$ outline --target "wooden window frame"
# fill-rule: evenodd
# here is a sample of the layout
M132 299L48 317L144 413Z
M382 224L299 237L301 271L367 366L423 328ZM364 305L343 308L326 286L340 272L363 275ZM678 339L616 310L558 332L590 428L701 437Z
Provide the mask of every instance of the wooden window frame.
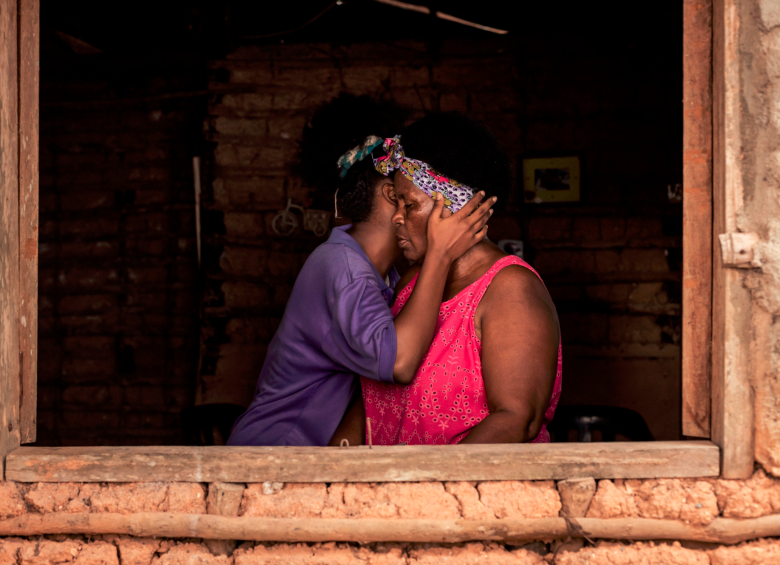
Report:
M683 345L682 354L683 434L706 439L696 441L623 443L359 447L79 447L57 448L20 447L20 443L34 442L37 334L38 110L38 0L0 0L0 43L14 48L0 50L0 99L10 101L0 108L0 167L0 323L0 328L19 328L0 333L0 478L25 482L125 482L132 481L241 482L368 482L454 480L538 480L580 477L611 478L700 477L746 478L753 469L753 406L744 371L738 371L742 350L727 316L736 298L736 273L722 265L715 234L735 232L734 216L741 197L738 164L739 77L738 73L736 0L684 0L684 112Z

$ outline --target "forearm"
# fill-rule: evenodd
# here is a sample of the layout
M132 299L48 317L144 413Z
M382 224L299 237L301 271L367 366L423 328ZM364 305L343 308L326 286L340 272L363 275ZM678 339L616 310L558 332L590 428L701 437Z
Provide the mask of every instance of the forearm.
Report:
M531 441L538 435L541 427L541 419L536 419L529 415L506 410L500 410L492 412L470 431L460 443L478 443L482 444L493 443L519 443Z
M412 380L431 344L434 334L449 269L451 262L440 255L429 253L425 258L412 294L403 309L394 320L397 339L397 351L393 374L396 383L407 384Z

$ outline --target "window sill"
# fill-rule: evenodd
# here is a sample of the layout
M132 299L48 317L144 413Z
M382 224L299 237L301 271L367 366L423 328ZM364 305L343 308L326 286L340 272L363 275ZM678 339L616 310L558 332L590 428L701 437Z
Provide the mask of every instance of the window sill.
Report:
M269 481L282 482L407 482L432 481L557 480L582 477L605 478L677 478L718 476L720 469L720 449L710 441L636 442L434 446L316 447L196 447L174 446L122 447L21 447L7 455L5 479L20 482L219 482L252 483Z

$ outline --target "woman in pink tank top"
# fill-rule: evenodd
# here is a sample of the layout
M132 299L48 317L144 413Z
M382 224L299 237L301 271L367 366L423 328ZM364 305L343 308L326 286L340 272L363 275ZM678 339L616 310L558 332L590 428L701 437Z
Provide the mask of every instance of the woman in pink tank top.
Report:
M542 442L550 441L546 427L553 417L561 391L561 351L559 326L555 306L537 273L525 261L506 254L485 238L450 265L433 340L420 367L409 368L414 377L408 385L373 382L362 378L363 403L358 403L342 422L334 437L358 441L369 439L374 445ZM409 127L401 136L386 139L374 163L378 171L393 178L397 209L393 218L403 255L413 263L429 262L434 256L426 253L437 236L427 229L435 195L445 195L445 205L455 211L480 189L492 197L512 186L507 156L484 127L458 114L431 114ZM411 297L417 279L413 271L397 286L398 297L391 311L397 316ZM363 424L370 422L370 439Z
M514 256L505 256L497 261L485 274L441 305L434 341L410 385L402 386L382 383L363 378L361 380L366 417L371 421L372 443L384 445L405 444L457 444L490 413L482 371L482 343L475 331L475 314L478 306L494 278L505 267L516 264L538 275L526 262ZM553 390L544 413L540 431L531 442L550 442L546 426L553 418L561 390L561 348L559 342ZM402 310L414 287L417 275L401 290L392 309L394 316Z

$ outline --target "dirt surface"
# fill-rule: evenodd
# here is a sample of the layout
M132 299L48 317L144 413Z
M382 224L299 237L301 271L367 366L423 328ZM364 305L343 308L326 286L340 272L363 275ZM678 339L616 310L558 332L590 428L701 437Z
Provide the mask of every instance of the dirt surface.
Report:
M760 565L780 563L780 542L777 540L760 540L755 542L747 543L732 547L720 547L710 552L711 565Z
M710 565L710 560L707 552L688 549L681 547L679 543L666 544L643 543L639 542L634 544L604 543L598 543L596 547L584 548L576 552L561 552L554 561L555 565L703 565Z
M759 469L750 479L743 481L719 480L716 487L719 508L723 516L737 518L753 518L780 512L780 480L767 476L763 470Z
M633 496L624 488L617 487L611 480L601 480L590 506L587 515L590 518L603 518L634 517L638 516L638 510Z
M0 482L0 519L18 516L26 512L25 505L19 489L16 483L10 482Z
M459 503L462 517L466 519L472 519L476 520L485 519L496 519L495 512L491 509L484 505L480 499L480 495L476 488L476 482L450 482L445 484L446 491L454 496Z
M634 480L599 481L598 488L587 514L591 518L614 518L635 517L679 520L694 524L709 524L719 513L718 499L716 492L733 487L732 483L745 483L745 481L717 481L690 479L655 479L646 481Z
M480 483L477 487L483 504L493 510L497 518L531 518L554 517L558 516L561 508L560 496L553 481L530 482L524 481L496 481Z
M485 563L501 565L542 565L546 563L542 555L521 548L511 551L497 544L468 543L460 547L434 547L409 550L408 565L437 565L441 563L446 563L454 565L467 565Z
M273 494L265 494L262 484L250 484L244 492L240 515L252 517L271 517L310 518L320 516L328 496L328 487L324 484L288 484L278 492Z
M161 541L152 539L139 539L118 536L112 540L117 545L122 565L149 565L155 553L160 549Z
M172 546L164 553L155 556L150 565L230 565L234 562L232 558L225 556L216 556L211 554L205 545L196 543L180 543Z
M526 518L558 516L561 507L559 495L552 481L537 482L497 481L477 485L465 482L451 483L428 482L420 483L335 483L328 486L321 484L286 484L279 488L266 488L265 484L249 484L245 492L240 515L247 516L310 518L366 518L475 519L521 517Z
M429 483L387 483L375 484L357 483L343 485L343 506L339 501L335 485L331 485L331 492L335 491L331 501L333 505L331 510L322 517L345 518L404 518L457 519L461 518L459 505L455 497L446 491L443 483L431 482Z
M203 485L195 483L130 483L122 484L74 483L51 483L17 484L10 482L0 482L0 518L19 515L28 512L40 513L63 512L74 513L107 512L128 514L142 512L170 512L196 514L206 514L206 489Z
M52 536L58 539L28 539L12 538L0 539L0 565L436 565L440 564L457 565L758 565L780 563L780 540L762 540L730 547L723 546L712 549L683 547L679 542L663 543L645 542L629 543L599 542L595 545L571 551L564 549L555 554L545 543L537 542L518 548L492 543L438 544L371 544L367 545L336 543L302 544L242 544L230 555L214 555L198 540L179 542L164 540L136 539L123 536L107 536L89 541L63 536Z

